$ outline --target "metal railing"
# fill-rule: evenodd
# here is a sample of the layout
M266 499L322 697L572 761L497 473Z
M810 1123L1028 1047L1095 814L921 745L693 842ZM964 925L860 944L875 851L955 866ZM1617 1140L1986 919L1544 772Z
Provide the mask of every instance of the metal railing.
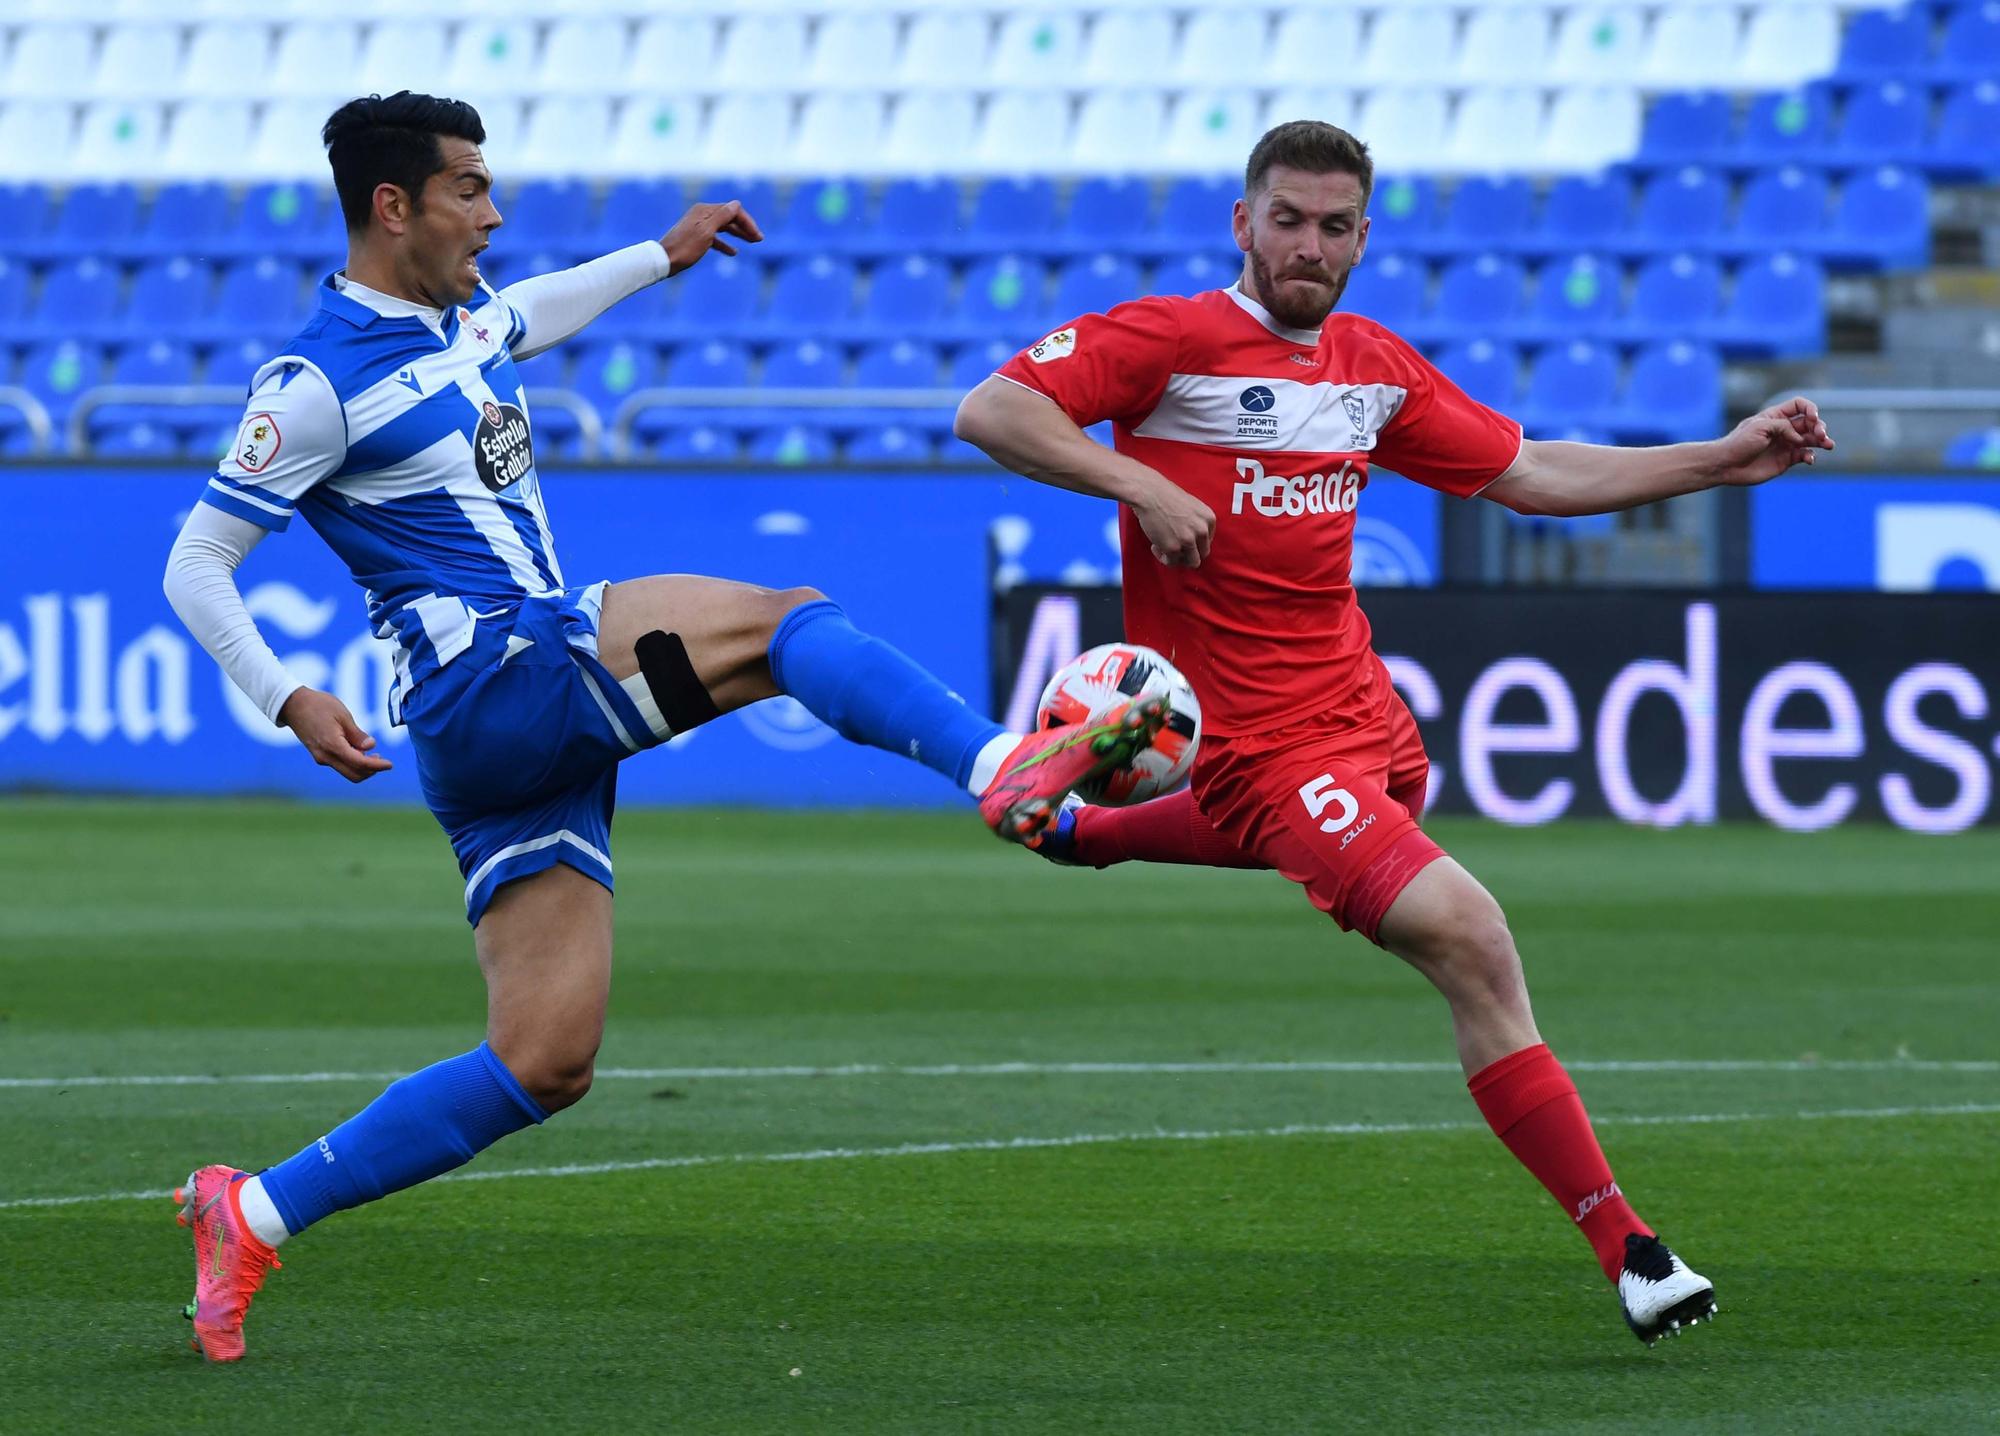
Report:
M611 455L622 458L631 456L633 427L640 414L658 409L747 410L792 410L807 418L812 412L854 409L901 410L955 410L964 395L958 389L782 388L678 388L656 387L634 391L621 402L610 424Z
M46 408L32 392L16 386L0 385L0 405L14 409L22 415L33 440L33 451L38 454L47 452L54 434L53 424Z

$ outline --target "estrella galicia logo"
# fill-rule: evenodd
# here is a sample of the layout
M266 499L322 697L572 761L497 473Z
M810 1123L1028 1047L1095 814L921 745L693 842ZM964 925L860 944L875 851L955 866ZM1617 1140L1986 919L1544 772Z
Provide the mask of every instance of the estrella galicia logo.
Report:
M1275 394L1270 388L1260 385L1253 385L1242 392L1239 398L1240 409L1250 413L1268 413L1275 405Z
M534 466L529 426L523 411L516 406L487 400L481 404L481 416L473 437L473 454L476 474L489 491L498 493L518 482Z

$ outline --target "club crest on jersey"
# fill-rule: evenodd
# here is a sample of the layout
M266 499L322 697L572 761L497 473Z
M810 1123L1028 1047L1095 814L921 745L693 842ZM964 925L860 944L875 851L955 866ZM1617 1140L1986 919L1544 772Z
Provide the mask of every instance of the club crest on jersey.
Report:
M489 490L498 493L517 483L533 466L531 436L526 416L520 408L486 399L481 406L481 416L473 437L473 457L476 475Z
M1279 422L1273 412L1278 400L1273 389L1265 385L1252 385L1242 391L1238 399L1239 413L1236 418L1235 436L1239 439L1271 440L1278 436Z
M1366 428L1366 406L1360 395L1349 391L1341 396L1342 407L1355 431L1357 440L1364 435Z
M1053 332L1028 350L1028 358L1034 363L1045 364L1066 358L1075 351L1077 344L1077 334L1074 326Z
M467 326L480 344L485 345L492 343L489 330L472 323L472 315L468 309L460 307L458 311L458 317L461 324Z
M235 459L244 470L254 473L263 471L277 455L282 443L282 437L273 417L268 413L257 413L246 417L240 429L234 449Z

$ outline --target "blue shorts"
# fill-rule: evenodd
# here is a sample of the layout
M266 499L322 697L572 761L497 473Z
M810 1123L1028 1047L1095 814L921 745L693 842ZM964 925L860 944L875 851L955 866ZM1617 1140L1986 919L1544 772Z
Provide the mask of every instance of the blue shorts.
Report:
M624 756L661 743L634 702L597 658L598 614L605 583L522 601L513 613L479 621L470 647L406 697L403 711L427 804L445 829L464 875L467 919L476 926L500 885L563 863L613 888L609 834L615 799L616 765Z

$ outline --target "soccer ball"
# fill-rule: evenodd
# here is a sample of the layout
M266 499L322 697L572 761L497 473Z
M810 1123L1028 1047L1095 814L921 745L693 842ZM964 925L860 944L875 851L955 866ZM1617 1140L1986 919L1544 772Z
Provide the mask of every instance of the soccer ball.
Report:
M1143 802L1181 787L1187 780L1198 751L1201 717L1199 702L1190 684L1175 666L1152 648L1128 643L1112 643L1095 647L1064 665L1048 682L1038 704L1037 727L1046 729L1091 721L1122 702L1162 695L1169 700L1170 719L1151 745L1131 763L1075 790L1087 801L1111 807Z

